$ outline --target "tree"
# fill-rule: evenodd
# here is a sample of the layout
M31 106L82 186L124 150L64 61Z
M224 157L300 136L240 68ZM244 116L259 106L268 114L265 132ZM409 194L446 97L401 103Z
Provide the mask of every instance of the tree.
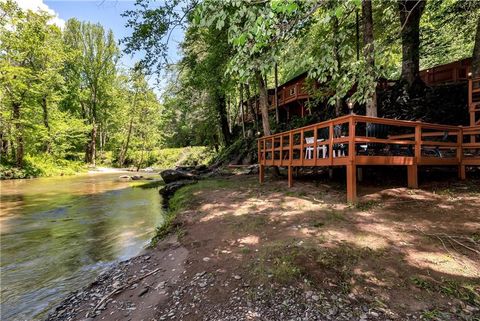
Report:
M120 53L110 30L107 34L101 25L84 22L80 22L75 19L69 19L66 24L64 34L65 45L71 53L72 59L70 74L74 77L73 83L79 87L75 90L79 95L78 99L80 103L82 116L91 127L91 134L85 150L85 161L94 165L96 160L96 151L97 137L99 126L104 120L108 106L109 96L109 86L114 82L116 71L116 62ZM79 83L77 79L81 80Z
M420 45L420 20L426 4L426 0L398 0L398 7L399 15L401 26L402 54L402 66L401 79L406 82L410 89L419 79Z
M320 5L322 1L275 1L269 2L243 1L227 1L214 0L201 3L195 13L194 22L200 26L214 26L218 29L223 29L228 35L228 41L232 44L233 52L229 65L228 72L243 81L254 80L259 91L259 99L264 135L270 135L270 128L268 112L268 96L264 76L274 68L276 58L287 40L294 36L308 24L311 17Z
M372 0L362 0L362 8L363 30L364 54L366 65L366 70L367 74L372 80L372 82L376 82L375 79L375 60L374 39L373 28L372 5ZM376 95L375 88L367 99L366 104L366 115L375 117L377 116Z
M475 43L473 51L472 60L473 61L472 66L472 75L475 77L480 77L480 14L477 20L477 26L475 39Z
M8 116L6 111L3 112L5 119L11 118L11 122L2 129L2 137L9 136L12 142L11 147L15 146L14 156L16 166L20 168L24 165L24 157L26 150L34 151L40 143L41 149L48 152L52 142L50 118L50 114L55 112L56 103L61 95L62 77L60 73L63 59L60 28L49 23L51 16L44 12L21 11L14 2L8 1L0 4L4 14L1 20L1 35L0 41L4 50L0 50L0 57L1 61L0 70L5 98L11 109ZM35 140L31 135L35 132ZM36 108L41 107L40 113ZM40 119L37 115L42 115ZM39 127L41 123L43 128Z

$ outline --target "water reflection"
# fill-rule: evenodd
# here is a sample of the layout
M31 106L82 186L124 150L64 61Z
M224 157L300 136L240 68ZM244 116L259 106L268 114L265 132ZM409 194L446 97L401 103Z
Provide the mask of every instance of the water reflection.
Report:
M118 173L83 176L0 182L1 194L0 198L1 276L1 320L24 320L40 319L50 307L71 291L89 283L105 268L109 266L113 261L126 259L137 254L151 237L155 226L160 225L163 221L160 201L157 189L143 189L130 187L131 183L117 181Z

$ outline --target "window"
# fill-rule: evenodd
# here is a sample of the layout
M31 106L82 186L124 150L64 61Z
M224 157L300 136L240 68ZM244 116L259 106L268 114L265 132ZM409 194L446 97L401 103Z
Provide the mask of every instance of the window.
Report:
M295 86L289 89L289 95L291 96L295 95L295 91L296 87Z

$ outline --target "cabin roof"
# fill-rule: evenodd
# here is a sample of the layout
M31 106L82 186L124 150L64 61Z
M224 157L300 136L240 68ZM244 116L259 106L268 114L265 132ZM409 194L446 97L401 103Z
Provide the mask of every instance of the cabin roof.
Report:
M278 85L279 89L280 89L285 86L287 86L300 80L304 78L307 78L308 74L308 72L307 71L303 71L301 72L296 74L292 77L290 78L286 81ZM275 88L276 87L271 87L273 88L268 89L273 91Z

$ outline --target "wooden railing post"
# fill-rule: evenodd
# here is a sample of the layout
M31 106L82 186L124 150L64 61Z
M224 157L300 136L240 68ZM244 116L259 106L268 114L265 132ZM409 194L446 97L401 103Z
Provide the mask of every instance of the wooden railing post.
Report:
M280 136L280 165L282 165L283 159L283 138L284 138L283 134L281 135Z
M263 139L263 164L266 165L266 139Z
M264 150L262 152L261 145L265 142L263 141L265 140L262 139L258 140L258 150L259 168L259 182L261 185L264 181L264 166L262 162L263 158L266 158L262 154Z
M275 151L274 149L275 139L273 136L271 139L271 153L272 153L271 157L271 161L272 163L270 164L274 165L275 161L275 156L274 158Z
M407 179L409 188L418 188L418 164L421 160L421 155L422 133L422 128L420 124L415 125L415 152L413 160L413 164L407 166Z
M329 161L331 167L333 164L333 142L334 136L333 123L331 122L329 126L329 151L328 149Z
M300 143L301 149L301 154L300 152L301 160L301 164L303 167L304 163L304 153L305 155L304 146L304 131L305 130L301 129L300 137L301 139Z
M458 171L458 175L459 179L464 180L466 179L466 169L464 164L463 166L463 127L459 125L459 130L457 134L457 151Z
M352 114L349 118L348 146L348 155L349 161L346 166L347 188L347 202L356 202L357 198L357 169L355 161L355 126L354 117Z
M314 126L314 158L314 164L316 167L317 163L318 153L317 147L318 149L317 136L317 130L318 132L317 126Z
M349 155L349 162L353 164L355 161L356 154L355 149L355 130L356 125L355 120L353 115L352 115L349 120L349 147L348 151Z
M422 135L422 129L420 124L417 124L415 127L415 156L414 163L416 163L420 162L421 157L421 153Z
M293 158L293 143L294 145L293 138L293 134L290 130L289 137L289 166L293 165L292 164Z

